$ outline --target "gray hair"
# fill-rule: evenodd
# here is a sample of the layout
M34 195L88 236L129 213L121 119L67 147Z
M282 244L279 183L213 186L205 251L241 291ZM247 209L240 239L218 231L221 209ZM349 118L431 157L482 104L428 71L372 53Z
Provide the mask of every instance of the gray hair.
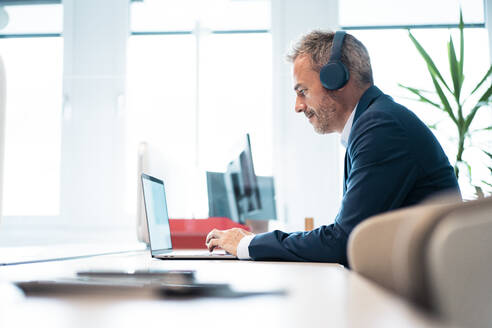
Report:
M313 71L319 72L324 65L329 61L333 40L335 33L316 30L303 36L293 48L292 52L286 56L289 61L294 62L299 55L309 55ZM364 45L352 35L347 33L343 43L341 60L346 66L359 88L373 84L373 78L369 55Z

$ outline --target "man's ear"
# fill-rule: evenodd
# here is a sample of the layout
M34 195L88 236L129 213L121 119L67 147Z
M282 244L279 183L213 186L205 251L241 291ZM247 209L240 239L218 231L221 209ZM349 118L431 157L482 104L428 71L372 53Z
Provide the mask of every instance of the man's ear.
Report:
M338 99L345 99L348 97L352 96L356 93L356 89L355 82L352 77L352 75L351 75L348 82L342 87L340 89L332 91L334 94L331 98Z
M343 96L346 91L344 91L346 87L346 86L343 87L337 90L329 90L325 89L325 90L330 98L334 101L338 102L341 99L343 99Z

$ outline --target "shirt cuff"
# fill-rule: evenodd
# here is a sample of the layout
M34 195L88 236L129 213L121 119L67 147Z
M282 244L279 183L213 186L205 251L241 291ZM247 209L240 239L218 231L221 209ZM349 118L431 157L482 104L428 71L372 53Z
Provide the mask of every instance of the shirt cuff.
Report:
M248 235L244 237L240 240L240 241L237 248L237 255L238 259L243 260L251 259L250 255L249 254L249 246L251 242L251 240L256 236L254 235Z

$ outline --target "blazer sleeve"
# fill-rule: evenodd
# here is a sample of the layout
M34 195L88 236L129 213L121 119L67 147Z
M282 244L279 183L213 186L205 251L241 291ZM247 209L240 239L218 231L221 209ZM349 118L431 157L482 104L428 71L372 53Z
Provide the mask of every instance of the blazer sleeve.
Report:
M347 188L343 198L340 210L333 224L322 226L310 232L285 233L280 231L275 231L257 235L250 243L249 250L251 258L258 260L273 259L289 261L307 261L334 262L347 265L346 247L349 234L356 225L368 217L402 206L406 196L415 184L419 169L409 149L409 140L405 130L391 114L377 111L371 111L356 121L353 126L349 142L348 153L349 167L346 182Z

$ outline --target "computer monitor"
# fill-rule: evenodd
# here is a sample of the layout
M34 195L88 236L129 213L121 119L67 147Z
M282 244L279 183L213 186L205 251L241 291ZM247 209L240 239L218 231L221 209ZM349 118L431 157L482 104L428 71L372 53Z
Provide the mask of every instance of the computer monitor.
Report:
M230 211L230 218L237 222L244 223L247 216L257 213L261 208L261 201L257 178L255 174L251 149L249 133L245 135L243 146L239 156L228 164L224 179Z
M274 185L274 181L273 177L269 176L257 176L257 179L260 193L261 205L262 209L253 214L246 215L245 219L250 220L277 220L276 201L275 190Z
M209 217L224 217L231 218L231 211L229 207L229 203L227 191L225 184L225 174L220 172L206 172L207 181L209 212ZM276 202L274 184L274 179L270 176L257 176L257 180L260 193L261 205L262 209L253 214L244 215L246 220L277 220Z
M229 208L229 201L225 184L225 174L221 172L212 172L206 171L207 183L208 196L209 212L209 217L222 217L231 218L231 212Z

